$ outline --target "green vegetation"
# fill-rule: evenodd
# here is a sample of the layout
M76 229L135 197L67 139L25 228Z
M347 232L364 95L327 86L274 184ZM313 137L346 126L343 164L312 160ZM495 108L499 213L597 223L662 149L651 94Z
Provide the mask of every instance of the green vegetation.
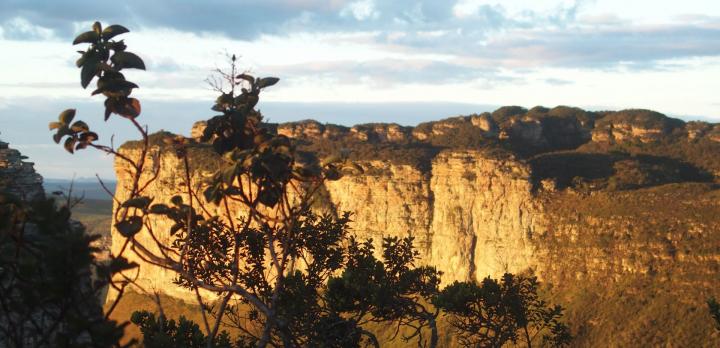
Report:
M531 346L542 340L552 346L568 345L571 331L581 338L574 343L611 342L626 346L639 342L650 344L702 345L707 343L696 322L720 316L716 301L705 302L689 284L707 284L708 270L696 269L694 261L713 256L719 241L709 232L719 229L717 205L695 203L719 200L717 187L712 183L720 167L717 142L707 137L689 138L684 122L645 110L593 113L570 107L542 108L502 107L481 120L496 123L487 127L473 124L474 114L416 126L423 137L380 142L373 124L357 128L368 133L367 141L345 136L293 141L277 133L277 126L266 124L256 107L262 90L279 82L275 77L260 78L237 72L233 56L230 72L221 74L230 90L215 86L219 94L200 144L164 131L150 135L138 122L141 102L129 96L137 85L126 80L121 69L144 68L144 62L113 37L128 31L119 25L103 29L97 22L91 31L81 34L75 42L91 44L78 61L83 88L97 78L96 93L105 96L105 120L117 114L135 125L142 139L117 148L97 144L99 136L69 108L49 127L68 152L92 148L115 156L129 167L133 182L111 223L126 240L125 247L106 264L98 263L89 244L95 240L71 225L67 208L57 208L51 200L29 205L4 196L1 200L0 270L12 270L0 279L0 300L13 304L1 323L0 343L35 339L40 344L71 345L87 339L98 345L117 345L123 325L109 319L135 323L129 335L144 339L145 346L289 346L353 347L385 343L398 337L406 344L434 347L451 342L450 327L462 345L501 346L510 343ZM385 238L379 258L370 241L357 241L348 234L349 213L319 215L310 210L326 181L364 172L356 161L379 160L411 165L428 173L432 159L443 150L478 150L494 158L517 157L531 165L535 187L550 179L561 190L538 193L557 229L531 239L546 249L547 264L557 266L543 275L554 302L567 303L568 326L561 321L563 310L542 300L542 289L536 278L506 274L501 280L455 283L441 290L439 272L432 267L419 266L412 239ZM177 275L176 283L197 295L198 304L184 304L159 296L152 299L127 291L139 266L123 256L130 249L140 258ZM153 181L142 176L154 170L144 160L158 147L181 164L181 184L170 204L155 203L145 190ZM612 132L626 124L662 135L657 139L621 139L604 142L591 140L591 130ZM94 300L107 283L118 292L118 301L107 304L105 319ZM77 211L91 227L103 230L109 225L89 207L80 205ZM169 244L158 241L152 222L157 217L171 221ZM214 173L200 191L190 186L191 175L198 167ZM568 249L597 263L597 269L576 269ZM249 215L229 221L228 201L245 207ZM31 331L15 322L32 322L37 315L50 317L50 326L34 325ZM632 275L620 281L607 277L618 267ZM662 341L650 327L669 327ZM340 134L348 129L326 124L323 129ZM89 270L98 273L98 281L88 285ZM26 233L25 222L37 226L37 234ZM201 290L216 300L209 305L200 295ZM124 150L138 151L139 157L126 158ZM468 181L477 179L474 173L461 174ZM605 289L598 289L598 281L607 281ZM716 290L704 285L704 294Z
M688 163L679 161L672 158L639 154L634 155L618 152L608 154L602 153L571 151L549 153L536 156L529 160L532 169L533 181L536 186L543 180L549 179L553 180L558 188L573 187L577 189L591 190L606 189L613 190L634 189L671 183L692 182L710 182L714 179L711 174Z
M262 115L255 108L262 90L279 82L278 77L257 78L237 71L233 55L229 72L219 72L222 82L212 85L220 95L211 109L220 114L209 119L199 144L165 132L151 134L137 122L141 113L140 100L128 97L137 85L128 81L120 71L126 68L145 68L142 58L126 51L126 44L110 39L129 30L113 25L105 31L95 22L93 31L81 34L74 42L91 44L78 62L83 88L97 77L97 89L92 93L105 95L105 122L114 113L130 121L143 139L119 149L96 143L99 138L84 121L74 121L75 109L66 110L50 126L56 142L63 141L68 152L90 148L110 154L126 166L133 181L125 188L129 194L118 201L112 224L125 242L116 255L110 255L109 269L99 268L100 279L107 279L117 294L105 316L111 316L142 269L124 256L131 250L134 258L176 274L176 284L196 294L201 319L200 324L181 316L177 321L166 316L157 297L158 315L148 311L133 312L131 321L140 328L145 346L228 347L357 347L367 344L379 347L377 336L365 327L370 323L385 324L403 328L403 341L415 341L420 346L436 347L440 341L437 322L442 308L431 305L440 292L440 273L433 267L415 265L418 255L411 238L383 238L381 259L376 258L372 241L357 241L348 234L349 213L318 215L309 209L315 194L325 181L336 180L346 173L363 173L363 168L343 156L329 156L320 161L310 153L300 153L290 139L265 126ZM478 303L478 310L503 311L503 321L514 328L534 327L538 284L533 281L520 283L518 290L509 289L512 296L488 303ZM155 165L148 162L157 147L182 164L180 186L170 204L156 203L146 190L157 177ZM202 167L215 172L199 189L192 187L190 171ZM163 234L171 237L170 242L159 239L154 221L160 217L173 223ZM239 204L248 215L235 219L227 202ZM218 300L212 307L205 304L201 291ZM478 313L452 313L476 321ZM550 317L554 323L560 314L559 306ZM220 327L232 328L234 338ZM117 335L102 338L117 341ZM138 156L126 154L132 148ZM89 255L90 249L78 255Z
M715 333L714 322L697 290L679 288L678 283L653 277L634 275L628 275L618 282L608 281L603 283L578 281L563 289L553 289L551 299L566 304L565 318L575 336L573 345L584 346L596 346L606 342L616 346L671 346L694 347L716 347L720 342L720 336Z
M92 243L97 237L87 235L83 227L70 221L70 210L65 206L58 208L53 198L24 202L8 194L0 192L0 346L16 347L79 346L91 343L98 346L114 346L122 334L123 325L104 317L98 302L103 289L108 283L109 276L132 266L120 259L110 263L101 263L95 258ZM99 276L91 282L89 271L94 271Z
M674 129L683 127L685 123L681 120L668 117L655 111L639 109L630 109L617 112L612 112L608 113L597 122L596 128L601 129L611 128L615 125L620 124L627 124L646 129L658 129L664 132L670 132Z
M559 306L549 306L537 296L538 284L535 277L515 276L511 274L505 274L501 281L486 278L479 284L468 282L456 282L445 288L434 300L435 304L449 313L449 320L462 345L466 347L501 347L511 342L516 345L520 341L529 348L541 341L543 345L556 347L567 345L572 339L567 326L560 321L563 309Z

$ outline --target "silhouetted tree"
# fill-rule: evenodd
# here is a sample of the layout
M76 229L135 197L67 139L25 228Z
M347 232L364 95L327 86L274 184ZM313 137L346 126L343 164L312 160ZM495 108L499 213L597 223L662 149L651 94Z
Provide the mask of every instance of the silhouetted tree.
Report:
M95 257L96 249L90 244L100 236L87 236L82 225L70 219L70 210L66 204L58 208L54 199L41 199L31 202L22 201L8 193L0 193L0 347L59 347L80 346L99 347L116 346L125 325L119 325L103 316L100 297L112 274L136 267L120 257L109 263L99 263Z
M336 218L316 215L310 211L317 189L327 180L336 180L345 172L363 172L361 167L335 156L321 160L300 158L288 137L271 133L262 122L262 115L255 109L261 90L277 83L277 78L257 78L237 71L233 55L229 72L220 71L213 85L220 95L211 109L219 113L208 121L203 137L223 159L224 163L198 193L191 183L192 162L188 153L198 146L181 137L164 139L164 149L173 151L183 164L183 185L169 203L154 203L154 198L145 194L146 188L156 179L159 168L148 168L146 158L152 156L148 131L136 121L141 113L140 101L129 96L137 85L126 80L122 70L129 68L145 69L139 57L127 51L123 41L113 41L116 35L128 32L126 28L115 25L102 30L100 23L95 23L92 31L80 35L74 42L91 44L78 61L81 72L81 86L86 87L97 77L97 89L92 93L105 95L105 120L115 113L129 120L142 136L139 158L131 158L112 146L97 144L99 138L84 121L74 121L75 109L65 110L49 128L57 130L54 139L70 152L91 147L112 155L129 165L133 179L128 198L118 203L113 222L116 229L126 240L120 252L112 259L122 259L125 252L130 249L143 261L176 272L178 284L193 291L203 312L204 337L193 334L192 344L218 345L220 323L231 321L243 334L240 338L259 347L270 345L287 347L312 346L343 347L359 345L363 337L377 343L376 338L355 320L333 306L326 296L329 277L342 269L356 260L361 249L355 243L346 249L349 213ZM429 322L433 327L437 312L426 311L417 300L437 291L437 273L431 268L415 269L412 263L417 254L412 248L411 240L385 240L385 263L367 263L374 269L379 264L384 275L370 280L377 286L393 292L384 304L379 298L368 304L377 316L374 320L391 320L401 325L413 325L419 335L422 325ZM187 342L177 337L180 331L166 331L163 316L157 320L139 312L135 319L147 333L159 333L175 342ZM151 220L162 216L175 222L168 232L174 239L170 246L160 243ZM120 293L110 310L114 308L127 285L132 284L132 275L119 274L111 285ZM208 312L199 290L211 292L221 300ZM229 207L231 202L242 205L244 214L239 218ZM146 232L154 243L146 244L134 236ZM192 325L185 322L183 332L195 332ZM433 340L437 342L437 331L433 330ZM209 212L222 210L223 216Z
M456 282L443 289L433 303L448 313L450 321L462 344L469 347L501 347L510 342L514 343L523 342L530 348L538 338L542 338L542 343L552 346L563 346L568 344L571 338L568 327L559 321L563 311L560 306L549 306L537 296L538 284L536 278L513 275L506 273L500 281L487 277L479 284L472 282Z
M75 120L75 109L65 110L49 128L56 131L53 139L71 153L89 147L110 154L130 167L131 181L128 197L117 201L112 223L125 240L118 253L98 273L119 294L97 326L85 332L106 333L107 345L117 345L119 327L106 320L133 281L137 266L123 255L130 250L142 261L177 273L176 283L194 292L203 316L201 326L182 317L178 322L146 312L135 312L131 321L141 328L146 346L219 347L357 347L366 342L379 347L378 339L363 326L371 322L396 324L396 335L405 327L404 340L417 340L418 346L436 347L438 343L437 319L441 309L448 313L464 344L478 346L501 346L506 343L525 341L529 347L540 334L546 343L563 346L569 338L567 327L558 321L562 311L560 307L549 307L538 298L536 279L506 274L500 282L487 278L481 283L456 283L439 292L440 273L432 267L417 267L413 238L385 238L382 243L382 257L378 259L371 241L358 241L348 234L349 213L319 215L310 210L325 180L336 180L346 173L362 173L363 168L336 155L323 159L299 155L290 139L270 131L256 107L262 90L279 82L276 77L258 78L237 71L233 55L229 72L220 71L211 84L220 94L211 108L219 114L209 119L200 145L181 137L164 137L159 144L152 144L147 129L137 121L141 113L140 101L129 96L138 85L125 79L125 68L146 69L141 57L127 51L125 43L114 38L129 31L118 24L104 28L96 21L92 30L79 35L73 42L90 44L78 61L83 89L96 79L96 88L91 95L103 94L106 122L114 113L128 120L141 135L139 157L132 158L112 145L99 145L99 137L85 121ZM148 166L149 159L161 151L171 151L182 163L182 185L168 203L157 202L146 190L157 178L160 168ZM61 268L71 273L86 269L93 261L87 249L90 238L63 228L64 233L49 233L56 237L74 236L73 255L60 253L59 258L37 270ZM190 152L209 147L223 158L223 165L198 189L192 182L193 162ZM70 214L61 209L58 220L48 225L48 214L35 214L40 231L57 231ZM167 232L173 239L169 245L159 241L153 220L161 218L174 222ZM235 328L241 333L231 340L228 334L220 331L221 324ZM91 326L73 321L62 333ZM219 300L211 305L201 295L201 289ZM44 301L67 292L33 296ZM243 214L229 208L239 204ZM12 278L0 282L4 286L16 280ZM76 261L64 261L61 257L80 258ZM4 213L15 223L19 218ZM56 311L67 314L65 305ZM30 276L43 280L43 274ZM135 238L142 233L150 238ZM12 299L23 294L2 297Z

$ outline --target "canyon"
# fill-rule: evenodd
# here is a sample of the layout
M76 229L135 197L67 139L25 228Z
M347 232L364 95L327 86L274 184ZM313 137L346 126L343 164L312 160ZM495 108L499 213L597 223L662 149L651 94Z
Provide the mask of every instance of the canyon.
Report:
M599 341L614 346L668 344L672 346L711 346L720 344L720 337L713 330L704 300L720 294L720 192L717 180L720 170L720 125L701 122L686 122L647 110L592 112L570 107L542 108L503 107L492 113L455 117L410 127L393 124L369 124L346 127L307 120L271 126L273 131L293 139L298 149L325 156L339 151L363 168L363 174L349 175L326 183L319 197L321 208L335 213L352 212L352 233L362 239L371 238L378 245L384 236L413 236L423 264L433 265L443 272L442 284L500 276L505 272L534 274L542 281L551 300L567 308L567 316L580 345L597 346ZM153 134L153 156L147 156L148 166L160 168L157 180L145 192L159 203L181 194L182 163L161 140L174 134ZM191 132L189 153L193 185L198 187L222 162L209 146L199 141L205 123L199 121ZM175 274L125 253L132 260L141 264L136 284L182 299L194 300L194 294L174 284ZM120 203L127 197L131 180L125 162L116 161L117 185L116 198ZM159 219L153 223L161 242L170 244L170 221ZM123 145L121 152L131 158L141 156L137 141ZM112 253L118 253L125 239L113 228ZM135 238L151 246L151 238L141 232Z

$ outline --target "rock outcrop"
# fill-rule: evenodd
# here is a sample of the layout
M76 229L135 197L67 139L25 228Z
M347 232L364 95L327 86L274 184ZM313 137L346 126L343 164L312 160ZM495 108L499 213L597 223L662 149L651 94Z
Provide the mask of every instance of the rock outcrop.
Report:
M21 155L20 151L10 148L8 143L0 141L0 191L5 191L25 200L33 200L43 198L45 194L42 184L42 178L39 174L35 172L33 163L23 161L27 158Z
M277 133L305 142L300 148L328 154L341 148L366 170L364 175L349 175L325 185L326 202L332 210L353 212L352 231L361 238L373 238L378 245L383 236L414 236L423 261L443 271L443 284L458 280L480 280L488 276L497 277L506 272L533 272L562 295L593 285L620 284L627 279L677 284L686 293L665 295L700 301L720 284L717 274L720 264L720 227L719 191L714 183L720 164L713 158L720 154L720 144L712 137L717 126L699 122L687 123L645 110L593 113L568 107L526 109L508 106L490 114L465 116L408 127L391 124L360 125L351 128L306 121L277 125ZM179 192L178 161L167 152L151 159L160 162L161 173L147 193L163 203ZM149 289L158 289L177 297L194 296L171 284L175 274L143 263L138 282ZM195 182L212 171L218 157L200 146L190 158L203 159L194 174ZM126 196L129 179L121 162L116 163L119 200ZM167 221L154 222L160 230L170 228ZM114 250L123 238L114 232ZM124 150L130 156L137 156L129 146ZM160 235L161 242L169 241L170 235Z

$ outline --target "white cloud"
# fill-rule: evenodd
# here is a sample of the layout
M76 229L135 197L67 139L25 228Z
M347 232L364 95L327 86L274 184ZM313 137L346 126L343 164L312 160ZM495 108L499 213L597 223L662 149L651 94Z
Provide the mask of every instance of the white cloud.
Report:
M341 10L340 15L343 16L351 16L359 21L363 21L371 19L377 19L380 14L376 9L375 5L374 0L359 0L349 4Z
M28 20L22 17L14 17L0 24L0 38L7 39L38 40L51 40L55 38L54 31L51 29L30 23Z
M298 30L245 36L188 30L147 22L125 37L130 49L145 59L149 71L128 71L127 78L141 85L135 94L143 100L212 99L212 93L203 82L213 69L225 65L225 52L236 53L241 57L240 66L257 75L278 75L282 82L266 92L265 99L279 101L403 101L422 100L519 104L524 100L551 99L563 104L593 104L590 99L602 100L603 105L635 106L627 95L615 95L616 84L633 85L650 78L681 79L689 86L703 85L691 106L672 96L673 87L639 89L632 97L655 102L662 111L690 108L708 115L720 115L720 107L711 103L712 91L718 89L720 77L713 68L720 56L720 19L712 16L684 16L680 19L640 24L615 12L591 11L584 4L575 17L576 1L540 1L534 2L461 0L454 4L425 1L334 1L332 12L320 12L320 1L300 0L291 4L302 12L286 13ZM9 39L3 26L2 49L20 54L0 55L0 94L7 98L87 98L89 92L78 88L79 72L74 66L75 53L65 40L47 39L36 41ZM13 21L13 30L35 37L53 38L51 30L22 19ZM697 56L708 73L704 77L689 63ZM598 81L592 88L584 88L583 82L589 78ZM74 24L75 31L87 30L88 22ZM193 23L194 29L203 23Z

